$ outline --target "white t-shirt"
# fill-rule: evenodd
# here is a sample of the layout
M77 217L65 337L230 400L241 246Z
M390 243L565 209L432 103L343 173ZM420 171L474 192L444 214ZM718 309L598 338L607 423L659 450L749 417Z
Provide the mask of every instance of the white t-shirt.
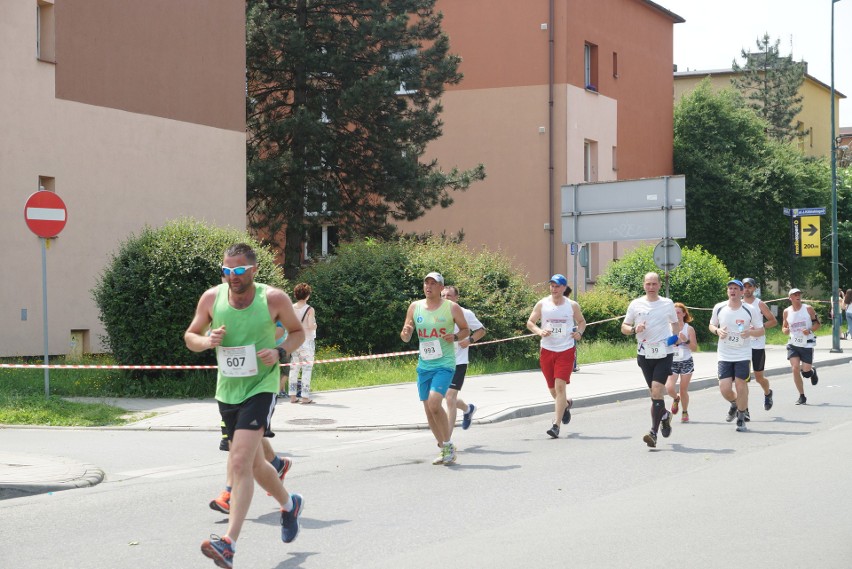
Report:
M636 334L637 342L637 354L646 356L656 349L666 354L674 352L673 346L666 346L667 340L673 333L672 324L679 322L678 320L673 301L663 296L652 302L648 300L646 295L630 302L624 321L627 325L637 325L644 322L645 328L642 332Z
M710 322L713 326L725 329L727 333L727 337L718 339L717 356L718 361L729 362L751 361L752 357L751 348L752 350L751 338L741 336L742 331L752 328L759 329L764 327L762 321L755 318L753 309L743 304L736 308L732 308L728 305L728 301L723 301L714 306Z
M541 299L541 329L551 331L551 335L541 338L541 348L554 352L563 352L573 347L575 342L571 334L575 326L573 307L569 298L563 297L563 303L556 306L551 296Z
M687 361L693 356L689 346L690 338L689 334L690 324L684 322L681 332L679 334L679 341L682 344L674 346L674 361Z
M297 317L301 323L305 324L308 318L307 311L313 307L306 304L300 308L294 306L294 311ZM308 330L306 326L303 326L305 333L305 341L314 340L316 339L316 329Z
M743 299L743 303L747 305L752 309L752 313L754 320L760 322L762 328L764 324L764 319L762 311L760 309L760 299L755 297L752 303L748 303ZM751 345L752 349L765 349L765 335L751 339Z
M470 331L470 337L472 337L474 331L481 329L483 326L472 311L463 307L459 307L461 308ZM459 342L455 342L455 347L456 365L465 364L469 364L469 347L462 348L459 346ZM459 329L457 325L454 325L454 333L458 333Z

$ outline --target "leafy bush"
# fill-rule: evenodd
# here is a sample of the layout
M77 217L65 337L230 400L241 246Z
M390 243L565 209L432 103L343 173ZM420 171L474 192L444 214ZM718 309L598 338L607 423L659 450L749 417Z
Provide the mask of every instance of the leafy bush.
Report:
M677 268L669 273L669 297L686 305L694 319L692 325L696 330L699 339L707 339L711 337L708 328L712 308L716 303L726 299L726 283L731 278L725 265L716 257L698 247L692 248L683 247L681 261ZM598 280L598 284L624 294L631 299L644 295L643 282L644 275L649 272L660 272L653 260L653 245L641 247L629 252L621 259L611 264ZM665 275L661 274L662 284L660 294L664 297L666 290Z
M526 275L519 274L505 255L483 249L475 251L460 243L450 243L439 238L433 238L423 243L407 241L402 244L408 253L410 282L417 292L414 299L423 297L422 288L423 277L429 272L438 270L444 277L446 285L453 285L459 289L459 304L473 311L489 332L484 341L527 335L526 322L538 298L534 288L525 280ZM522 357L538 351L538 341L527 339L480 346L471 350L471 357L502 357L511 358ZM403 314L399 318L397 329L401 328Z
M258 263L257 281L284 289L286 282L270 251L251 239L245 232L214 227L192 219L181 219L169 223L158 229L146 227L138 236L130 236L113 256L92 292L106 331L104 345L121 365L200 365L216 363L213 351L198 353L188 351L182 337L192 318L200 296L207 289L221 282L220 269L224 251L233 243L244 242L251 244L257 253Z
M630 300L624 293L605 286L599 286L592 290L578 295L577 299L587 323L590 323L625 315ZM583 340L585 342L597 340L602 341L619 342L624 341L625 337L621 332L621 318L604 323L587 326Z
M398 336L410 301L423 298L422 279L430 271L441 271L447 285L453 284L460 290L460 304L474 311L489 332L486 340L526 334L525 323L536 297L522 276L516 273L508 260L500 254L486 251L474 252L463 245L431 237L425 241L409 240L386 242L371 240L359 241L341 246L334 257L305 268L298 280L309 283L313 290L311 304L316 307L320 342L336 345L350 353L377 353L411 349L414 344L403 344ZM471 357L503 355L509 357L527 353L531 347L528 339L475 348Z
M340 245L334 257L311 265L301 272L297 280L308 283L312 288L310 303L316 310L318 343L338 345L350 353L375 353L400 349L401 345L399 334L407 307L417 290L408 276L406 253L398 243L366 240Z

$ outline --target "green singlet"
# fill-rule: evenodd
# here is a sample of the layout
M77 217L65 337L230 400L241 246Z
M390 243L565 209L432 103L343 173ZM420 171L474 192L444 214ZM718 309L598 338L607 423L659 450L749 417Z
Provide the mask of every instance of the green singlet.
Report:
M280 372L277 362L271 366L266 365L255 355L258 350L276 348L275 324L270 315L266 298L267 285L255 282L255 296L251 304L245 309L236 309L229 304L229 286L224 283L217 286L217 293L213 308L212 328L218 328L224 324L226 329L222 345L216 349L218 364L216 399L226 404L238 404L259 393L278 393Z
M413 317L419 341L420 354L418 368L429 370L445 368L454 370L456 365L454 342L445 342L441 337L448 333L452 334L454 330L454 321L451 310L451 305L449 301L444 301L436 310L430 311L426 309L426 299L416 301Z

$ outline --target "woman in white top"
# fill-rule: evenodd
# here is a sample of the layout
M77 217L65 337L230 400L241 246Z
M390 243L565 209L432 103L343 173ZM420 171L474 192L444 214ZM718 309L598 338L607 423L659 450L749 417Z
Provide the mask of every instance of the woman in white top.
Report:
M676 302L674 306L679 321L682 327L675 344L675 350L672 365L672 373L668 378L666 384L667 393L674 399L671 410L672 415L677 415L682 404L681 422L689 422L688 407L689 399L688 386L694 371L693 351L697 350L697 341L695 329L689 324L693 319L684 303ZM675 388L678 377L680 377L679 392Z
M294 297L296 301L293 306L297 316L301 319L302 326L305 331L305 342L291 354L291 363L299 363L303 365L291 365L289 372L289 394L291 403L298 403L309 404L314 402L310 395L310 386L313 364L304 362L313 362L315 358L315 342L317 326L314 309L307 304L312 292L311 286L305 283L299 283L294 289ZM297 394L301 383L301 399Z

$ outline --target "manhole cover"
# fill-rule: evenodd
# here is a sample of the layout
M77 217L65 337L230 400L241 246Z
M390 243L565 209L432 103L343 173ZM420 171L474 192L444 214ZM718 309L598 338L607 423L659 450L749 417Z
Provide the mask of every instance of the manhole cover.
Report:
M306 419L296 419L288 420L287 423L295 425L323 425L334 424L336 421L332 419L312 418Z

